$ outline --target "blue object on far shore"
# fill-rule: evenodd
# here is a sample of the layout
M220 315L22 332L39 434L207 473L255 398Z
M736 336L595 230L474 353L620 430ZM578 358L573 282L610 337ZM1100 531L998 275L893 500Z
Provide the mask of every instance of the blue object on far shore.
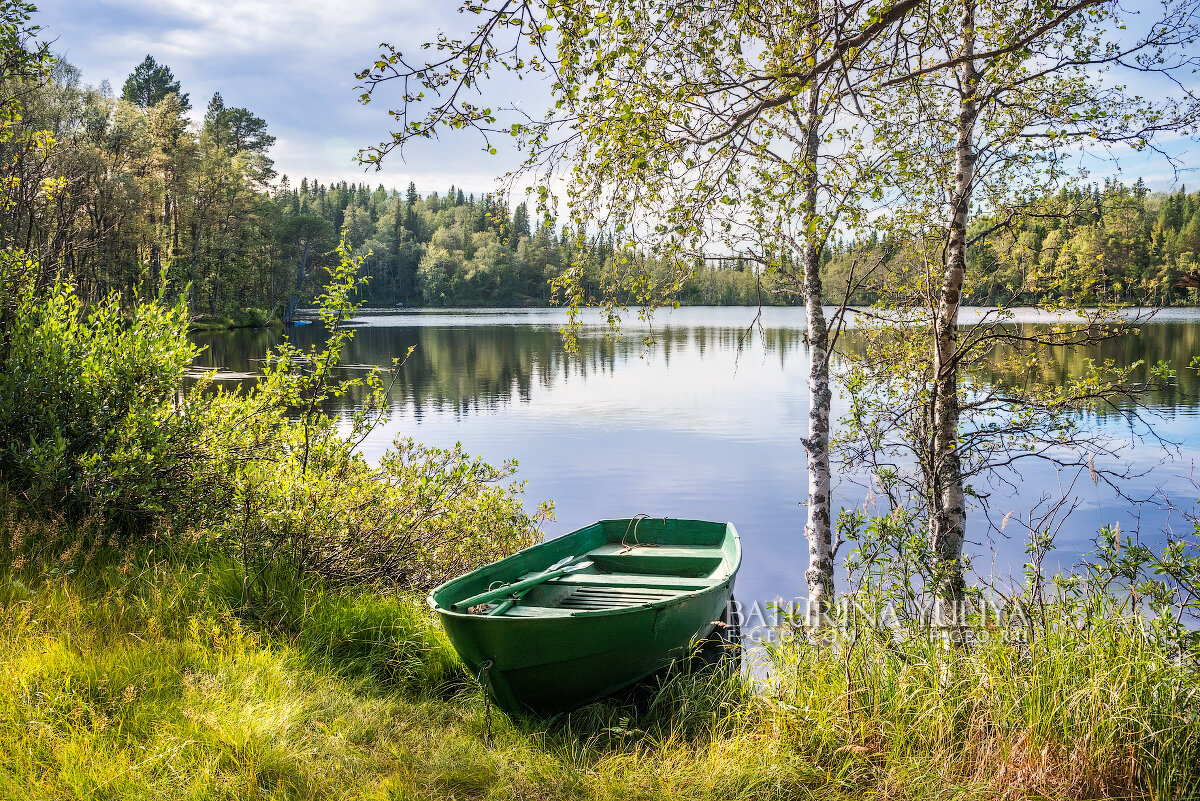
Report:
M295 326L299 326L308 325L313 321L307 320L294 320L291 325Z

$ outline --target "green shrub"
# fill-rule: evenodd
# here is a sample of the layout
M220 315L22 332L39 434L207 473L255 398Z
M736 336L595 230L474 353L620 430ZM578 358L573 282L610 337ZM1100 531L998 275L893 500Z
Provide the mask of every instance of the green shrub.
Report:
M124 306L115 294L90 309L61 281L39 288L37 264L6 251L0 264L0 313L5 323L0 339L0 483L7 499L20 498L34 510L61 515L66 523L90 518L125 536L145 534L157 519L178 530L199 525L245 567L244 598L288 610L285 596L303 594L314 579L332 583L362 582L421 588L535 542L548 506L528 514L521 503L521 484L504 485L515 465L492 466L467 456L460 447L442 450L399 439L377 466L368 463L356 446L387 414L383 374L372 373L345 381L334 380L339 354L354 332L340 324L353 312L358 265L344 255L322 300L330 336L322 350L282 346L269 355L262 379L249 391L219 389L204 380L184 391L183 381L198 351L187 339L189 316L185 303L138 297ZM367 402L346 422L322 411L327 400L356 388L366 391Z
M307 576L339 584L364 582L418 589L430 587L452 576L536 542L538 525L546 511L528 514L521 503L521 485L500 483L512 473L512 464L497 468L467 456L459 446L445 450L424 446L407 439L398 439L376 467L371 465L338 430L334 421L324 418L306 427L283 417L279 407L260 409L247 424L268 442L274 457L245 460L234 470L234 498L222 520L214 524L231 550L242 558L250 575L247 588L267 597L280 587L299 590ZM259 399L254 393L244 401L252 408Z
M389 409L384 373L373 372L346 380L334 380L339 356L355 331L342 325L356 308L359 265L340 248L341 262L331 270L330 283L318 300L329 337L321 349L302 350L285 343L268 354L259 383L246 394L221 393L210 418L226 428L212 438L242 449L229 455L234 500L214 526L247 567L246 597L258 604L290 608L286 595L302 592L308 578L339 584L363 582L424 589L467 569L537 542L540 522L551 513L547 504L528 514L521 502L522 484L501 484L515 470L512 462L497 468L466 455L460 446L447 450L431 448L400 438L374 467L356 449L357 444L385 418ZM355 390L366 398L349 420L339 420L322 411L327 401Z
M262 328L270 325L272 318L272 314L267 310L261 308L251 307L247 307L240 310L233 320L234 327L247 328Z
M68 284L57 282L39 290L35 263L8 249L0 255L0 294L4 299L4 326L0 338L0 478L10 491L36 506L56 510L70 517L92 516L129 532L143 531L153 518L166 515L184 522L195 519L203 505L209 461L204 455L204 421L198 394L182 394L181 383L197 352L187 339L188 314L182 302L168 306L161 298L137 299L126 309L115 294L86 309Z

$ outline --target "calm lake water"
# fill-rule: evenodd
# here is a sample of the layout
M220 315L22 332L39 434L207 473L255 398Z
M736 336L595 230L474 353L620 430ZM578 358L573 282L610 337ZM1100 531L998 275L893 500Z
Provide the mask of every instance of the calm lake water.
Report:
M645 514L734 521L743 539L744 559L736 590L742 602L803 597L807 553L804 538L805 457L800 441L807 427L805 317L802 309L765 309L754 330L755 308L684 308L657 314L652 322L657 345L643 345L647 323L627 320L620 341L610 341L599 323L584 327L577 356L566 355L559 332L566 312L553 309L523 310L364 312L354 321L359 331L344 360L347 365L386 365L415 345L393 393L394 415L362 444L367 455L379 455L399 435L447 447L455 442L495 463L516 458L530 508L547 497L556 503L556 519L546 531L551 538L601 518ZM1200 309L1164 311L1139 331L1090 350L1065 354L1044 368L1044 378L1061 380L1079 368L1084 358L1111 358L1120 363L1169 361L1181 374L1177 386L1149 397L1142 409L1156 434L1177 444L1170 450L1130 429L1127 414L1106 414L1087 421L1130 443L1117 460L1145 473L1125 487L1134 496L1168 495L1179 505L1193 506L1200 494L1191 481L1200 451L1200 380L1188 364L1200 351ZM1153 503L1133 508L1084 474L1075 484L1079 505L1059 534L1053 565L1067 570L1091 547L1098 526L1119 522L1125 531L1137 530L1146 543L1161 541L1164 527L1183 523ZM230 380L255 371L258 358L284 335L303 347L324 337L320 323L277 332L253 331L195 335L206 348L197 365L220 368ZM996 535L977 508L969 520L976 572L1004 576L1021 573L1024 543L1017 524ZM1017 520L1044 496L1075 478L1028 459L1013 487L993 487L990 514L996 524L1011 510ZM868 494L852 475L837 481L834 505L859 506ZM1035 326L1040 318L1028 311L1017 322ZM834 396L834 415L845 413L845 400ZM348 413L356 400L347 397L341 410Z

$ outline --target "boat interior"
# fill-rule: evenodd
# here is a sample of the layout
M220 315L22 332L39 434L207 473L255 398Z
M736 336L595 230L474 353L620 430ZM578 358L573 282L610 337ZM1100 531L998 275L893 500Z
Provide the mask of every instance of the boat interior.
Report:
M737 564L737 541L725 525L668 519L648 518L628 521L603 521L562 538L576 539L572 561L577 568L493 603L480 613L512 617L540 617L618 609L655 603L713 587L729 579L729 566ZM521 581L541 575L549 565L543 564L515 576L512 581Z

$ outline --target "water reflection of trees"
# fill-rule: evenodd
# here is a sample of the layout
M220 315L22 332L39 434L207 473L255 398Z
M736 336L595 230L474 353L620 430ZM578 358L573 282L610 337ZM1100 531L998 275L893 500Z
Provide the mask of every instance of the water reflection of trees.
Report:
M1166 386L1156 386L1139 397L1136 405L1171 412L1181 409L1196 409L1200 393L1200 373L1188 367L1194 355L1200 355L1200 323L1167 321L1149 323L1136 330L1084 347L1042 349L1033 365L1015 371L1008 363L1015 352L1011 347L1000 347L972 369L971 378L984 387L1001 383L1012 385L1035 383L1060 386L1086 374L1088 359L1100 364L1109 359L1116 365L1126 366L1142 360L1145 365L1132 376L1136 380L1145 379L1147 368L1164 360L1177 371L1178 380ZM839 350L861 356L865 353L861 335L848 330L840 337ZM1042 324L1022 323L1006 327L1026 336L1032 336ZM1096 413L1101 416L1124 413L1133 407L1130 400L1123 406L1097 408Z
M281 341L283 337L276 329L240 329L233 331L203 332L194 332L191 336L193 342L204 349L194 363L199 368L208 368L237 373L252 373L258 371L259 361L268 349Z
M1085 359L1090 358L1100 362L1110 359L1117 365L1128 365L1141 360L1149 367L1163 360L1177 371L1178 379L1168 386L1156 388L1142 397L1139 404L1167 411L1196 407L1200 388L1200 375L1189 366L1193 356L1200 355L1200 323L1161 322L1144 325L1135 333L1129 333L1103 342L1092 348L1082 348L1051 353L1048 358L1039 359L1037 379L1044 382L1062 382L1082 373ZM1143 369L1138 377L1145 378Z
M530 399L535 387L547 388L567 378L612 374L618 365L648 353L640 332L632 331L616 340L605 337L603 330L587 329L579 336L577 353L567 354L557 327L551 325L371 326L361 328L342 359L345 365L386 367L412 345L417 347L398 376L392 402L422 415L430 411L463 415ZM1179 382L1143 397L1143 404L1169 411L1197 407L1200 377L1187 367L1194 355L1200 354L1200 326L1192 322L1156 322L1093 347L1048 350L1025 375L1001 369L1006 354L998 351L975 377L984 383L1026 381L1061 383L1084 372L1086 359L1112 359L1116 364L1167 361L1179 371ZM766 328L752 331L735 327L668 326L655 330L653 352L668 365L679 354L769 355L781 365L803 371L804 331L798 328ZM241 373L254 373L264 352L284 336L276 331L259 330L195 335L195 340L206 348L196 364ZM289 329L286 336L302 347L324 338L320 325ZM862 342L853 331L844 332L839 344L841 350L862 352ZM352 395L337 402L340 408L357 405L363 398ZM1036 324L1021 324L1015 327L1030 332Z
M618 365L638 358L648 351L641 337L633 333L614 340L597 331L585 331L578 337L576 353L567 353L557 327L550 326L499 325L479 325L464 327L402 327L361 329L345 355L347 364L384 365L414 344L416 348L399 374L393 390L393 403L402 406L411 405L417 417L431 410L462 415L517 402L529 402L534 386L547 388L568 378L612 374ZM753 342L743 329L668 327L655 331L653 350L668 365L676 354L694 350L702 356L710 350L730 352L761 346L784 357L802 347L802 332L794 329L766 330ZM352 396L350 404L361 400Z

